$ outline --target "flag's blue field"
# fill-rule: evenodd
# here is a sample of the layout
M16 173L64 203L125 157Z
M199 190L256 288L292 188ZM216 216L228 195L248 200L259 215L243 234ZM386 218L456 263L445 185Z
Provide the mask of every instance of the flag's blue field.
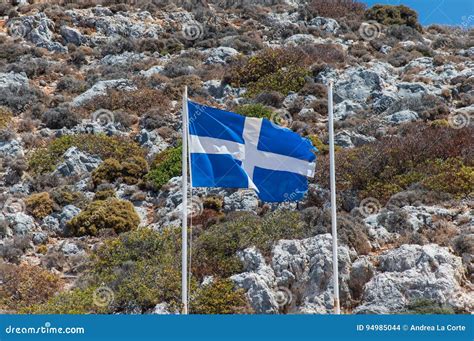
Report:
M199 187L252 188L256 190L261 200L269 202L293 201L301 199L308 188L307 177L313 177L315 169L316 149L308 139L304 138L290 130L274 124L268 120L248 117L191 102L188 103L189 116L189 145L190 151L192 187Z

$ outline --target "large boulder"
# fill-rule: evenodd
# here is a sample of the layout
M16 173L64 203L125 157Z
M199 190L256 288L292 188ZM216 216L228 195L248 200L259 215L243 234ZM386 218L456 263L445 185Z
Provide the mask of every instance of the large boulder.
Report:
M8 73L0 73L0 89L8 89L13 92L15 91L17 92L21 91L21 90L29 87L29 81L25 74L21 73L10 72Z
M64 40L66 44L70 43L78 46L83 44L85 42L85 38L83 36L77 29L66 26L62 26L60 30L60 33Z
M71 147L63 154L64 161L56 167L55 173L59 174L66 177L68 176L81 175L86 174L91 172L98 167L102 160L99 157L93 156L81 151L76 147Z
M332 238L330 234L322 234L314 237L301 240L281 240L276 243L272 251L271 265L266 264L264 259L258 251L253 248L244 251L238 255L244 265L245 272L231 277L237 285L247 291L250 304L257 313L275 313L279 312L294 313L331 313L334 307L333 303ZM339 254L340 286L341 298L345 300L350 298L350 293L348 282L350 275L350 262L349 250L344 245L338 248Z
M245 290L249 301L254 311L258 314L273 314L279 312L279 304L276 289L275 275L271 267L266 264L264 259L260 252L254 248L250 248L238 253L238 255L244 266L247 271L243 273L235 275L231 277L237 287Z
M365 103L368 98L375 93L383 91L384 85L380 72L376 72L375 70L369 70L362 67L354 67L345 71L343 75L335 84L335 102L341 102L344 100L350 100L361 103Z
M233 48L221 46L222 47L212 48L205 51L205 52L208 56L205 62L205 64L224 64L228 61L233 57L239 54L239 52Z
M335 137L335 144L344 148L351 148L365 144L375 141L375 139L376 138L356 133L352 131L343 130L343 131L338 132Z
M49 51L60 52L67 52L67 48L54 40L53 32L54 28L54 22L50 19L42 12L29 16L22 16L10 19L7 24L9 34L15 37L21 37L31 42L37 46L48 49Z
M34 218L25 213L21 212L18 212L14 214L6 214L6 220L10 229L10 233L7 233L7 235L25 235L32 231L35 227Z
M461 258L450 253L447 248L432 244L422 246L418 245L405 244L396 249L389 250L380 255L377 272L364 287L361 305L354 310L355 313L384 314L402 312L406 310L408 304L418 300L427 300L445 305L449 305L461 310L470 311L474 308L474 300L466 294L461 286L464 274Z
M107 90L111 89L115 89L123 91L127 91L136 90L136 88L130 80L124 79L118 79L114 80L110 80L100 81L93 86L85 92L75 98L72 103L73 106L80 106L86 103L99 96L103 96L107 94Z
M24 152L22 147L19 141L17 140L13 140L9 141L0 141L0 155L1 159L10 157L11 158L19 158L24 156Z
M340 27L339 23L335 20L331 18L319 17L315 17L309 22L309 26L312 26L317 28L323 31L331 33L336 34Z

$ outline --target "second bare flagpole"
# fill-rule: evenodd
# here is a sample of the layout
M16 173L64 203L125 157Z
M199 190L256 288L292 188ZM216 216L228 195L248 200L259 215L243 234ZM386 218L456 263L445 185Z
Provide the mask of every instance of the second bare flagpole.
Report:
M330 163L330 179L331 201L331 214L332 236L333 266L333 277L334 299L334 310L335 314L340 314L339 285L338 262L337 239L337 220L336 195L335 164L334 129L333 100L333 80L330 79L328 87L328 100L329 122L329 145L330 153L329 151Z
M188 266L187 264L188 258L187 251L188 247L187 224L187 214L188 176L188 165L187 161L188 153L187 149L188 137L187 131L188 129L188 102L187 87L185 87L183 96L182 119L182 211L182 283L182 294L183 314L188 314L188 277L187 270Z

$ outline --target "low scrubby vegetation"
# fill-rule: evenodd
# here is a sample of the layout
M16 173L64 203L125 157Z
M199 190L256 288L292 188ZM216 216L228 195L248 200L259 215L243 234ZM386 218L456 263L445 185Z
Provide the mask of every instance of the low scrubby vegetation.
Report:
M67 225L73 235L81 236L84 235L97 235L101 229L110 229L117 233L129 231L137 228L140 222L140 218L135 211L133 206L130 202L113 198L109 198L105 200L96 200L89 204L86 209L73 218Z
M120 161L124 161L131 157L144 155L144 151L135 142L128 138L116 137L111 137L103 135L79 134L77 135L67 135L54 139L45 147L39 148L33 153L29 159L29 167L32 172L39 174L53 171L57 165L61 162L63 154L70 148L74 146L83 151L89 154L98 156L104 159L113 158Z
M393 195L408 188L417 182L427 189L449 193L455 196L463 196L469 194L474 189L473 176L473 156L469 141L473 132L472 128L456 129L433 125L429 126L419 123L409 125L397 136L385 137L378 141L352 150L340 150L337 155L337 175L339 190L358 190L360 198L373 197L385 202ZM328 176L327 158L322 156L316 180L327 186L328 182Z

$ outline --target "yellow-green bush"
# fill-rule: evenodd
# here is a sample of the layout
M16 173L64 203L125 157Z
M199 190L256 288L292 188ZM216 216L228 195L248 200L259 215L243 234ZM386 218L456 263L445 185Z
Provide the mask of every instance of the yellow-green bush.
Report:
M414 300L407 305L407 313L412 314L430 314L428 315L435 314L453 314L455 313L452 307L442 305L439 303L431 300L425 299L418 299Z
M107 200L108 198L112 198L116 197L116 193L114 189L112 188L108 189L104 189L96 192L93 199L94 201L101 200Z
M269 252L274 242L281 239L297 239L311 236L310 228L302 222L300 213L292 211L275 211L261 218L250 213L246 214L242 213L231 217L228 221L211 226L201 233L194 242L193 273L200 278L207 275L217 275L223 278L242 271L242 264L236 256L236 252L251 246L255 246L265 253Z
M54 202L50 197L49 193L45 192L40 192L42 193L38 193L30 195L25 201L27 211L36 218L41 219L45 217L53 212Z
M55 139L46 147L35 150L29 159L29 166L30 170L37 174L47 173L54 170L57 165L62 161L62 156L70 147L75 146L81 150L90 154L99 156L104 160L109 158L113 158L121 162L132 157L139 156L144 157L146 152L135 142L128 138L115 136L111 137L101 134L96 135L86 134L79 134L77 135L66 135Z
M118 309L126 309L130 306L140 306L144 311L153 307L158 303L166 302L174 309L180 309L181 280L180 259L181 250L180 243L180 229L165 229L159 232L144 228L125 233L114 239L109 240L93 254L91 272L94 282L103 283L113 289L115 296L115 304Z
M3 107L0 106L0 129L6 128L11 121L13 116L12 115L12 114L7 108Z
M139 183L143 177L148 171L148 165L145 159L140 156L133 156L121 162L115 159L107 159L96 168L92 173L92 179L95 186L104 183L112 183L119 179L120 179L125 183L131 185Z
M310 72L304 68L304 63L305 59L298 53L291 49L277 48L270 48L262 51L254 56L237 60L227 73L224 80L233 86L238 87L247 87L247 91L246 96L253 97L262 92L276 91L286 95L290 91L297 91L301 89L305 82L305 77Z
M3 285L0 285L0 310L7 310L16 311L19 309L31 306L31 305L44 303L61 289L63 283L58 276L40 267L23 264L19 266L7 263L0 263L0 281Z
M162 152L158 154L153 162L147 175L147 179L153 183L157 188L161 188L165 184L172 178L181 175L182 169L182 146L177 146L179 147L169 148Z
M263 105L258 103L259 104L249 104L240 106L235 109L235 112L242 115L249 117L263 118L270 119L273 113L271 109Z
M376 21L384 25L404 25L409 26L421 32L422 28L418 21L418 16L417 12L404 5L393 6L391 5L375 5L367 10L365 14L367 19Z
M306 81L306 76L309 76L309 71L303 67L295 66L290 66L286 68L278 70L276 72L264 76L257 81L249 85L245 94L245 96L252 98L263 92L276 91L286 96L290 92L298 92L304 85Z
M111 312L111 306L105 305L98 305L94 303L94 295L97 295L96 291L99 287L93 286L82 289L77 288L69 291L62 292L52 297L47 301L41 304L36 304L24 309L20 310L21 313L30 314L105 314Z
M423 186L430 190L442 192L450 193L458 197L474 192L474 167L465 165L461 159L457 158L451 158L445 161L438 159L430 162L427 166L426 171L427 173L421 182Z
M218 279L213 282L200 288L198 288L191 299L190 306L190 310L192 314L227 314L250 313L252 312L248 305L243 289L236 289L232 281L227 279Z
M129 201L121 200L114 198L110 198L105 200L100 200L94 201L88 205L86 209L81 212L70 221L67 224L68 229L76 236L88 235L97 235L100 229L112 229L117 233L122 233L137 228L140 222L140 219L133 206Z

